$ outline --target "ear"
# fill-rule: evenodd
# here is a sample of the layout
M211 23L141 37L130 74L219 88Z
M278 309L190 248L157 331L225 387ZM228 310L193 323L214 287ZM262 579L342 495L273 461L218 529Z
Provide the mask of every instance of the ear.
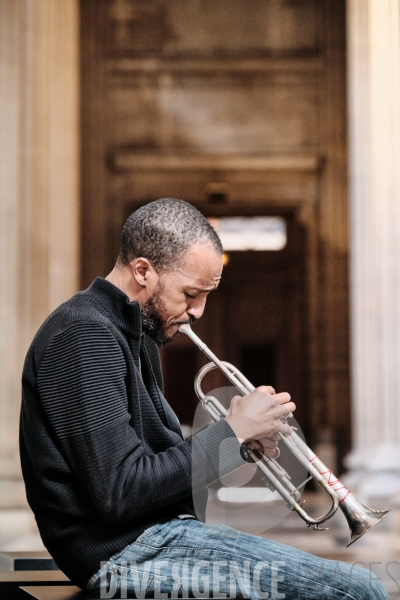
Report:
M129 268L132 276L141 287L153 287L158 280L158 276L154 268L146 258L140 257L135 259L129 263Z

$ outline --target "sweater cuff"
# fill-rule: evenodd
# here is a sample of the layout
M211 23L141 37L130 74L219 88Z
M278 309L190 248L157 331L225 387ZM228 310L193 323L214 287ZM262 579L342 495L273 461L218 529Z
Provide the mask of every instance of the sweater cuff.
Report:
M235 470L245 464L241 454L241 446L234 432L224 418L204 429L202 429L193 435L193 444L201 446L206 456L207 466L207 472L210 468L212 472L212 480L214 481Z

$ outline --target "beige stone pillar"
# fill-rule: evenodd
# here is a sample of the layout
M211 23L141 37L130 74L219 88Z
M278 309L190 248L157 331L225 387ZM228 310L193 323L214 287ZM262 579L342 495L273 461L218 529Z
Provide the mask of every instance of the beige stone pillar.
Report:
M353 450L348 458L351 480L358 486L361 497L383 496L388 500L400 491L400 0L348 0L348 73L351 237L351 270L350 274L353 405Z
M0 282L0 478L19 476L18 439L21 370L24 356L35 331L48 314L61 302L75 292L78 286L79 194L78 169L79 152L78 135L79 130L78 103L79 68L78 43L79 39L78 0L0 0Z

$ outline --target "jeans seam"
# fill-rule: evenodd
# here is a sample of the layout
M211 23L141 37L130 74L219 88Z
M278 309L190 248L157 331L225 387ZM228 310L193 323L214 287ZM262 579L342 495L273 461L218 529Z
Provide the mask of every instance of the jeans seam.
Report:
M111 567L113 571L117 571L119 569L129 571L135 571L142 574L146 573L148 572L137 568L136 568L125 566L114 563L113 562L112 567ZM182 583L181 579L168 575L161 575L150 573L149 574L153 578L158 578L162 581L163 580L167 577L175 582L179 583L180 587Z
M111 566L111 568L113 568L113 564L110 558L96 573L92 575L92 576L89 580L86 587L88 589L92 587L94 582L98 576L101 576L101 573L107 568L105 567Z
M299 574L299 577L308 582L322 586L327 587L332 590L336 592L339 592L343 594L349 598L353 600L357 600L356 598L347 592L338 588L334 587L327 583L325 584L306 577L303 575ZM283 573L284 575L284 571L278 568L277 567L277 571Z
M170 551L177 550L193 550L197 552L203 553L207 553L216 552L221 555L232 556L234 553L221 550L215 550L215 548L204 548L188 546L171 546L173 547L165 546L153 546L147 543L144 543L141 545L152 549L161 551L162 550ZM234 555L241 559L244 558L240 554Z
M132 544L136 543L138 544L142 544L142 539L149 534L152 534L152 530L162 524L158 523L155 523L155 524L147 528L139 535L137 539L132 542Z

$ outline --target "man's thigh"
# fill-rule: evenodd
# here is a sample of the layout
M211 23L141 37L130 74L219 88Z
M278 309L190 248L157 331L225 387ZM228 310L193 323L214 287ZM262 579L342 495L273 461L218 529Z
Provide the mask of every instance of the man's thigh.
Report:
M145 531L135 542L110 559L90 581L88 589L99 592L103 598L145 597L162 598L192 597L197 598L237 598L302 600L340 600L386 600L387 596L380 584L368 570L361 569L344 562L325 560L304 552L253 535L245 534L224 526L208 526L193 520L174 519L166 523L154 526Z

